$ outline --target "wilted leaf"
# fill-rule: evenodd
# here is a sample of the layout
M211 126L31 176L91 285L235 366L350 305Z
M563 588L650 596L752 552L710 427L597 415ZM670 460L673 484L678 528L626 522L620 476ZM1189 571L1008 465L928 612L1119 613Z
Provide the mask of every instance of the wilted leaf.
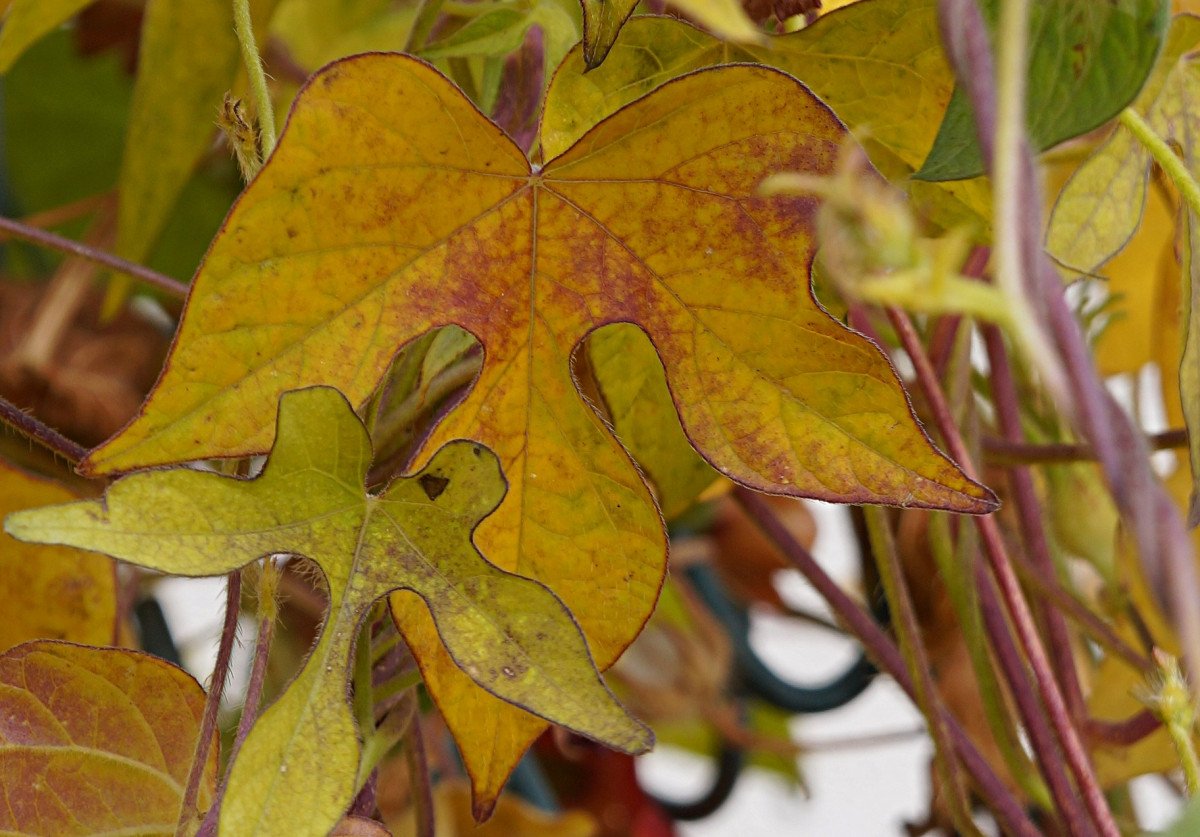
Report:
M233 7L229 0L152 0L147 4L138 54L138 70L119 183L120 196L116 250L120 255L135 261L143 261L161 233L199 158L212 146L217 110L225 93L233 87L241 65L241 55L233 24ZM106 303L106 315L111 315L127 293L132 279L116 276ZM255 0L250 5L253 19L264 23L277 0Z
M939 47L935 0L865 0L824 17L796 33L768 38L763 45L726 43L673 18L636 17L624 27L612 53L602 66L588 71L581 47L571 52L548 88L541 142L548 158L565 151L597 122L677 76L702 68L734 62L755 62L774 66L800 79L854 131L881 172L893 180L904 181L918 208L945 226L968 220L985 223L990 214L990 196L983 179L958 183L932 184L907 180L921 164L935 138L936 126L951 96L955 79Z
M288 822L288 834L325 834L339 820L353 796L360 745L347 695L347 675L360 622L375 600L400 587L417 593L431 612L442 642L457 663L482 689L627 752L647 749L652 737L617 704L597 674L583 639L562 603L544 586L488 565L470 544L471 529L500 501L505 487L494 456L478 444L462 441L443 446L419 474L393 482L380 496L367 496L362 488L371 453L367 433L341 395L324 387L284 394L280 402L277 442L261 476L249 482L187 469L130 475L109 488L104 499L20 513L7 519L6 530L20 539L76 545L176 575L223 574L270 553L306 555L325 572L331 613L305 666L287 690L257 722L234 762L220 820L223 833L256 833L270 823ZM413 653L425 668L432 646L412 644Z
M117 607L115 570L112 561L106 557L65 548L23 544L0 532L0 601L4 602L4 617L0 622L0 651L32 639L61 639L93 644L110 644L114 637ZM73 500L75 495L55 484L27 474L0 460L0 521L11 512Z
M621 111L539 171L448 82L428 66L401 55L365 55L337 63L314 78L298 100L279 148L234 209L199 274L168 367L140 417L84 465L96 473L201 457L241 455L266 449L274 401L284 388L334 383L356 403L366 401L398 347L434 327L455 322L481 339L487 356L475 388L434 434L426 449L454 438L474 438L496 451L512 485L507 502L480 528L480 546L495 564L550 583L580 621L602 668L629 643L653 607L663 572L665 540L660 517L638 472L602 420L580 398L570 369L573 349L592 329L633 319L648 333L664 363L684 428L695 446L724 473L754 488L841 500L986 511L991 497L933 449L913 419L905 394L877 347L828 318L808 293L813 201L757 196L757 185L768 172L783 169L829 172L845 132L835 118L794 80L766 68L741 66L687 76ZM473 737L467 756L478 786L496 792L541 723L489 701L446 659L424 671L459 738L493 723L503 744ZM428 646L433 625L400 609L408 639Z
M0 30L0 73L5 73L22 53L38 40L75 15L94 0L13 0L8 6Z
M1029 140L1039 151L1105 124L1135 98L1154 65L1168 24L1169 6L1166 0L1112 0L1098 3L1075 0L1042 0L1031 4L1027 110ZM973 117L965 92L959 87L948 107L936 141L917 177L928 180L951 180L978 176L984 169ZM999 6L998 0L983 3L985 15L994 24Z
M45 834L60 837L107 834L174 835L200 729L205 700L203 688L183 670L152 655L121 649L102 649L42 640L21 645L0 656L0 791L6 803L0 807L0 829L9 834ZM202 778L198 803L202 811L211 803L216 781L217 747L213 746Z

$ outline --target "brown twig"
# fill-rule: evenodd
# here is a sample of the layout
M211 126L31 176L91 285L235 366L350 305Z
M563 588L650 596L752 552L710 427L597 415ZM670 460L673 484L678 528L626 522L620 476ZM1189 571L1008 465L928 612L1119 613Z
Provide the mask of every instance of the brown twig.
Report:
M1064 463L1099 460L1099 455L1090 444L1082 443L1059 443L1039 444L984 435L982 439L983 456L990 463L1000 465L1025 465ZM1145 438L1147 446L1154 451L1181 448L1188 446L1187 429L1173 428L1158 433L1148 434Z
M170 277L146 267L99 249L16 220L0 217L0 232L43 247L76 256L126 274L137 280L157 288L178 299L186 298L188 290L187 286Z
M177 833L182 835L197 813L196 809L200 786L205 770L210 749L218 733L217 717L229 669L232 652L235 643L241 595L241 570L236 570L227 576L226 605L225 616L216 659L207 696L198 740L181 807Z
M58 431L50 427L19 408L0 396L0 421L10 426L31 440L36 442L56 454L61 456L73 465L77 464L88 454L88 449L68 438Z

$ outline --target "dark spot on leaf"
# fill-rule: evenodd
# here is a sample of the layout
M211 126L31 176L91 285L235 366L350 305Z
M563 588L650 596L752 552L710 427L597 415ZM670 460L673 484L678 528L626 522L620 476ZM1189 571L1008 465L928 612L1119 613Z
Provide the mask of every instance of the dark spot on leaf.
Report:
M472 451L476 457L482 457L482 446L478 445L472 445Z
M445 490L449 484L450 479L432 474L424 474L419 479L419 483L430 500L436 500Z

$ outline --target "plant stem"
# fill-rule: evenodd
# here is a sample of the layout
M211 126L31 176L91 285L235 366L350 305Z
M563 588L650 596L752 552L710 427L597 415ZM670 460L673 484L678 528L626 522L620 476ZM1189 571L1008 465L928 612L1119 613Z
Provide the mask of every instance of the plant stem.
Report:
M736 485L731 494L756 524L823 597L850 632L857 637L880 667L893 677L910 698L915 694L914 685L899 650L870 614L841 589L775 516L770 506L757 493ZM935 696L936 709L943 717L956 752L1006 834L1035 837L1042 833L1029 819L1021 803L1003 783L975 747L959 723Z
M186 833L195 816L200 786L207 764L211 747L218 734L217 719L235 642L241 595L241 570L236 570L227 576L226 605L224 621L216 659L207 696L199 735L180 811L180 817L177 828L177 835Z
M249 4L249 0L234 0L233 5L235 29L240 44L243 60L248 73L251 95L256 109L262 148L262 160L268 159L275 148L277 140L274 113L263 65L253 31Z
M1039 500L1029 470L1021 465L1008 468L1023 543L1033 569L1046 579L1056 579L1056 572L1042 520ZM992 326L983 326L983 335L991 372L993 401L999 426L1009 442L1020 442L1024 440L1016 385L1000 331ZM1086 717L1085 703L1076 670L1069 632L1061 612L1052 607L1040 607L1040 611L1049 641L1051 657L1064 691L1064 697L1071 717L1077 721Z
M407 41L402 51L411 54L419 52L425 45L442 9L444 0L420 0L415 19Z
M982 440L984 458L990 463L998 465L1029 465L1064 463L1098 460L1098 455L1092 446L1085 443L1060 443L1040 444L986 436ZM1188 442L1187 429L1173 428L1148 435L1146 441L1151 450L1164 450L1187 447Z
M1009 618L1032 669L1034 684L1040 694L1052 728L1096 828L1108 837L1119 837L1119 833L1071 719L1063 697L1037 633L1031 613L1023 596L996 521L992 516L974 516L974 521L979 531L984 554L988 561ZM888 309L889 318L914 366L918 381L935 418L935 422L952 456L969 478L977 479L977 472L952 417L929 360L907 315L896 309ZM983 597L991 587L983 583L981 591L981 604L985 604Z
M970 807L961 774L961 765L956 757L944 717L935 709L934 696L939 693L931 675L932 669L891 528L882 508L868 506L863 509L870 544L891 611L894 628L904 660L913 679L914 693L918 708L925 717L935 748L935 763L956 829L967 834L980 834L970 815Z
M1146 120L1132 108L1127 107L1118 115L1118 121L1127 128L1149 153L1162 170L1170 179L1193 214L1200 218L1200 185L1185 164L1164 139L1158 135Z
M61 456L73 465L77 464L88 454L88 449L70 439L22 410L4 398L0 396L0 422L10 426L31 440L36 442L56 454Z
M159 289L178 299L186 298L188 291L187 286L170 277L143 266L106 252L25 223L0 216L0 232L19 239L50 249L77 256L110 268Z
M418 837L435 837L434 804L432 794L432 784L418 717L414 718L408 731L407 753L412 795L412 802L415 812L415 830Z

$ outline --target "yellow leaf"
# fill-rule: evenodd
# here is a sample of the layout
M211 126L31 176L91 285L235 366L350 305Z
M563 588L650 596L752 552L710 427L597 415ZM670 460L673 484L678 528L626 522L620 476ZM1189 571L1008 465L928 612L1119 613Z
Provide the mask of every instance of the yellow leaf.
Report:
M670 4L690 19L700 24L719 38L732 42L749 43L761 42L765 40L765 34L749 17L739 0L670 0Z
M594 69L602 64L626 21L637 6L638 0L580 0L583 11L583 34L582 49L587 68Z
M0 772L0 830L7 834L43 834L65 837L101 834L175 835L206 699L202 687L183 670L151 655L120 649L103 649L42 640L13 648L0 657L0 752L4 767ZM204 811L213 800L218 762L215 740L201 780L198 804Z
M954 87L954 77L940 49L935 0L868 0L827 15L796 33L771 37L763 44L728 44L676 19L640 16L627 23L606 62L594 69L579 47L569 53L547 92L541 139L546 157L556 156L578 140L592 125L673 78L698 69L735 62L764 63L794 75L819 96L858 137L881 172L893 180L904 181L920 210L945 227L967 221L984 227L990 215L990 195L985 178L942 184L907 181L927 155Z
M0 27L0 74L7 72L26 49L87 6L94 0L12 0L12 2L0 4L0 10L5 12L3 23Z
M717 469L751 488L849 502L881 502L979 512L992 508L992 497L934 450L916 423L899 382L876 346L829 318L808 292L814 206L810 200L756 194L763 176L783 168L829 173L845 133L840 123L793 79L767 68L742 66L687 75L616 114L539 170L435 70L406 56L364 55L336 63L316 76L298 99L277 152L234 208L197 277L168 366L137 420L93 454L84 467L96 473L211 456L238 456L266 449L275 400L284 389L329 382L363 404L399 347L435 326L457 323L484 343L485 364L471 393L434 433L425 450L455 438L474 438L496 451L512 486L506 501L478 532L482 549L498 566L547 582L580 620L600 667L610 665L652 611L664 570L665 540L661 519L638 472L603 420L581 398L570 370L573 349L591 331L613 322L637 321L662 357L687 437ZM492 797L542 723L489 699L446 658L422 669L465 753L482 799ZM429 620L398 600L395 607L410 641L428 644Z
M115 566L109 558L71 549L23 544L0 532L0 601L4 601L4 617L0 622L0 651L33 639L60 639L91 644L113 643L117 612ZM54 483L29 475L0 460L0 521L9 513L76 499L72 493Z
M433 791L435 828L434 837L593 837L600 831L593 818L584 811L572 810L557 814L548 814L509 794L501 797L491 819L487 823L477 824L472 817L470 790L463 782L451 779L440 783ZM394 823L390 823L395 837L418 837L419 833L411 808Z
M143 261L159 237L198 161L212 146L218 110L225 94L233 87L242 65L239 44L234 31L231 0L150 0L146 7L138 54L138 69L118 186L119 196L117 252L132 261ZM123 302L133 282L129 277L118 275L114 277L104 305L104 316L112 316ZM264 23L277 0L252 0L251 9L254 21Z
M418 4L397 4L392 0L281 0L270 26L271 33L285 42L293 59L307 71L315 69L330 61L355 53L379 50L397 49L406 42Z
M343 397L327 387L287 393L280 399L277 441L261 476L248 481L187 469L139 473L117 481L101 499L18 513L7 518L6 530L17 538L89 548L163 572L182 575L221 575L264 556L280 553L307 556L321 568L328 586L330 611L306 664L281 697L257 721L233 763L219 821L222 834L326 835L353 800L361 747L347 693L348 674L360 625L374 602L397 588L413 591L437 628L427 643L409 642L423 671L440 648L476 687L617 749L637 753L649 748L653 736L626 713L602 682L578 628L563 605L546 587L486 563L471 544L471 531L503 498L504 482L495 457L480 445L460 440L443 446L420 473L394 481L378 496L366 495L363 486L372 453L367 433Z

